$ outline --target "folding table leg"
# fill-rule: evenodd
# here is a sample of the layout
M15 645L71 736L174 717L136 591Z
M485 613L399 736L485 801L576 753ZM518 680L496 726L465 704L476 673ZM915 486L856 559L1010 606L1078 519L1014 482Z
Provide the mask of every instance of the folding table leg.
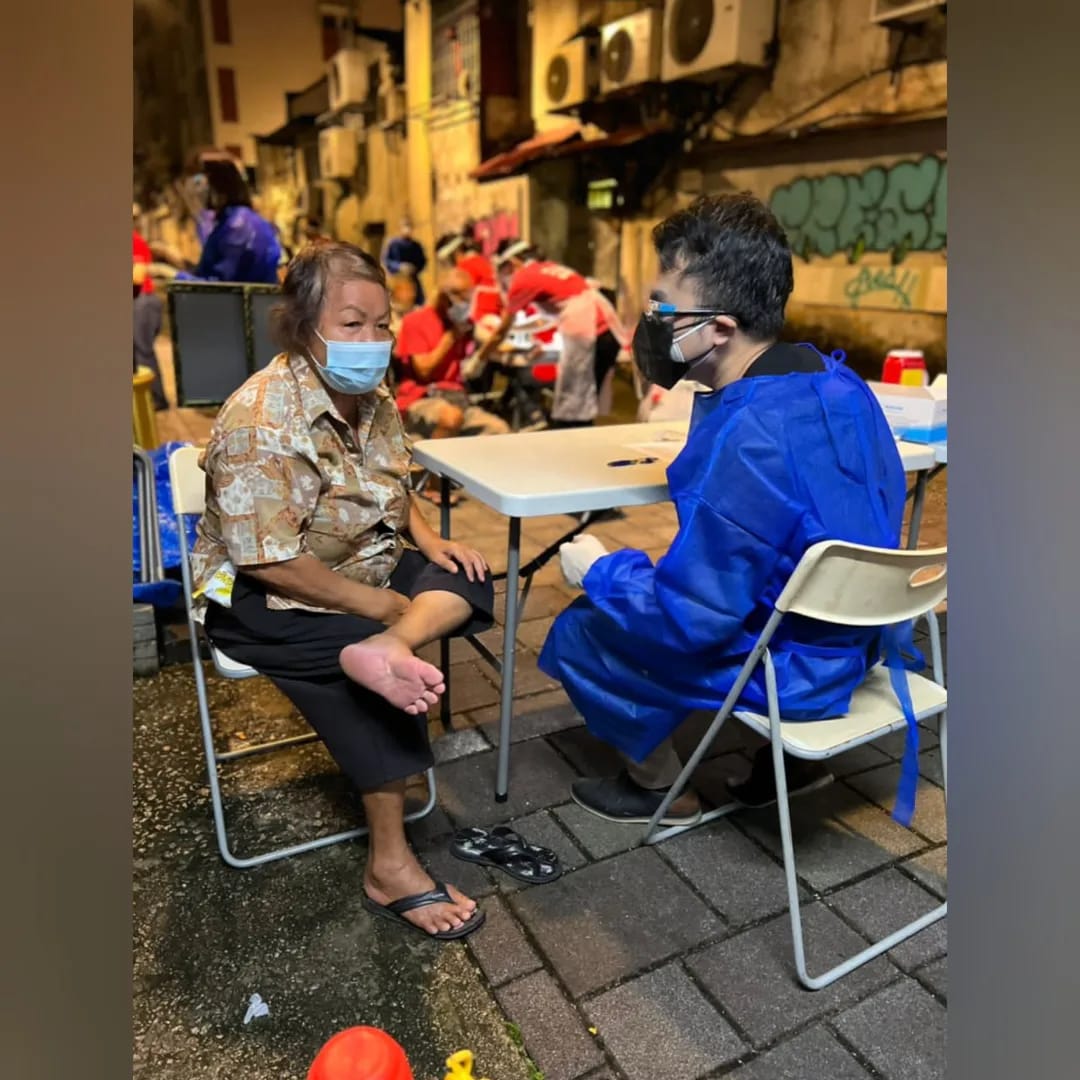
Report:
M912 511L909 524L907 548L914 551L917 547L929 477L929 470L920 470L917 475L915 493L912 506Z
M495 797L497 802L505 802L508 796L509 764L513 707L516 646L516 630L519 619L519 579L521 518L511 517L509 523L508 550L503 652L501 678L500 733Z
M451 679L451 652L450 639L446 636L440 640L440 667L444 677L445 688L440 705L440 717L445 731L449 731L452 726ZM449 477L443 476L440 480L440 534L443 539L451 539L451 483Z

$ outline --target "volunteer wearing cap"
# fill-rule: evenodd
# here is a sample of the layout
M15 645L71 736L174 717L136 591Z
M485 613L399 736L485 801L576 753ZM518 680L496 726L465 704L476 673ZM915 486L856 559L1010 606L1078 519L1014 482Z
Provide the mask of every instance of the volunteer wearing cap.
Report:
M438 292L429 305L415 309L403 317L395 349L399 372L396 401L407 431L421 439L483 434L506 434L510 429L504 420L469 402L463 370L472 343L473 327L470 317L473 281L464 270L456 269L447 273ZM439 502L439 485L434 481L423 494L431 501Z
M592 423L598 414L610 408L610 380L620 349L629 344L629 335L622 325L611 303L574 270L553 262L536 260L527 263L514 273L509 283L507 305L510 319L533 304L557 328L561 341L551 427L582 427Z
M486 362L515 325L528 330L537 350L559 354L554 405L549 426L554 428L590 425L598 413L608 411L610 394L607 379L628 339L609 300L586 279L572 270L544 259L538 249L524 240L506 239L499 243L494 261L505 308L501 323L486 341L477 358ZM589 370L596 384L590 389ZM564 332L572 339L567 343Z

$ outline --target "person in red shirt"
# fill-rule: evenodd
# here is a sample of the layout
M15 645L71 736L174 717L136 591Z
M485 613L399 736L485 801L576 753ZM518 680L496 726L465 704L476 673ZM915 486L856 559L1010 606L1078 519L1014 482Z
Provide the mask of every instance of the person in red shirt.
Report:
M504 420L469 402L463 368L473 345L473 328L469 315L474 287L472 278L464 270L456 269L447 274L442 286L430 304L407 313L402 320L395 350L398 371L397 404L408 434L421 439L483 434L504 434L510 429ZM439 502L438 490L433 484L423 494L432 501Z
M155 347L155 341L162 328L162 300L155 294L149 271L153 258L149 245L137 230L133 231L133 372L140 367L148 368L154 375L151 391L155 410L168 409L168 402L164 393Z
M551 422L552 427L574 427L592 424L599 412L606 411L606 390L620 350L629 344L629 337L610 302L581 275L572 269L553 262L537 260L526 263L512 275L508 289L506 326L519 313L534 306L556 326L562 342Z
M456 268L466 271L477 286L496 288L495 271L491 261L478 250L472 249L467 242L464 251L457 259Z
M133 263L137 265L143 265L146 272L142 275L143 279L140 289L141 294L150 294L155 290L149 272L150 265L153 261L152 251L148 243L137 230L133 228Z

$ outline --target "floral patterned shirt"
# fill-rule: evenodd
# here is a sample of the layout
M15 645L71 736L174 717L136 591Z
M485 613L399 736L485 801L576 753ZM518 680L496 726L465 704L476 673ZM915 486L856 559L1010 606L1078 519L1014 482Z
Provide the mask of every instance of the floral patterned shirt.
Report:
M408 453L395 401L384 387L360 398L359 420L355 431L341 416L307 358L282 354L251 378L223 405L200 463L207 476L206 501L191 559L196 618L202 620L210 599L228 605L235 573L243 568L285 562L306 553L314 556L334 571L362 584L384 587L400 557L409 516ZM323 610L292 599L270 593L266 602L271 609Z

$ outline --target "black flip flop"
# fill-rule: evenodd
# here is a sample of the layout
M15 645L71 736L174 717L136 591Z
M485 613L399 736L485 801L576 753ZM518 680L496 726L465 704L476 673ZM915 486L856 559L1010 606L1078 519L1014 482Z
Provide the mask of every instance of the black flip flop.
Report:
M446 941L464 938L482 926L486 917L484 912L478 909L470 919L457 929L430 933L420 926L404 917L405 913L427 906L444 903L455 904L444 883L436 882L434 890L405 897L385 905L379 904L364 893L362 897L363 906L371 913L418 931L426 937Z
M552 882L561 877L563 872L556 853L546 848L530 843L513 830L504 825L493 829L467 828L456 832L450 848L451 854L460 860L499 869L518 881L527 884L543 884Z

